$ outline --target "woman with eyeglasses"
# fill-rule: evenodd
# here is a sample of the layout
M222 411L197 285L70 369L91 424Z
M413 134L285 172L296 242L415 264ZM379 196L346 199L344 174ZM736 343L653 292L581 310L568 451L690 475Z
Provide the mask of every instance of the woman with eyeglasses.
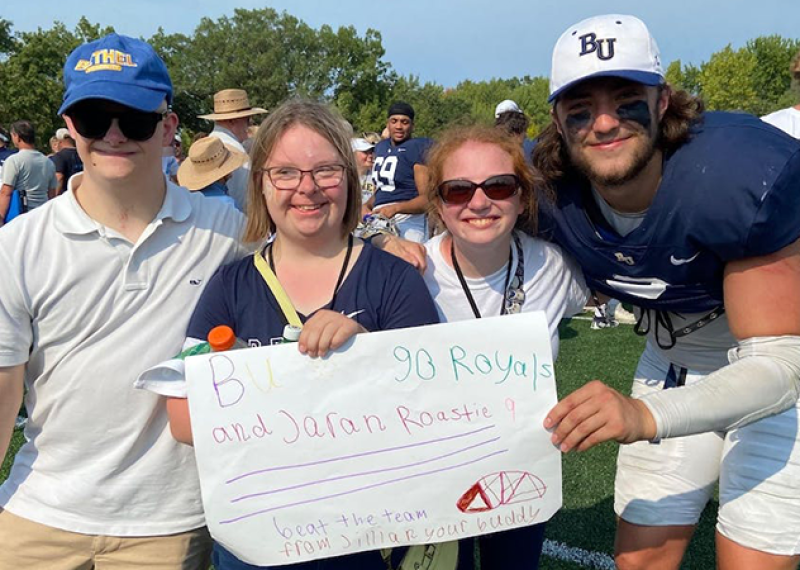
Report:
M237 336L252 345L268 345L281 340L289 319L263 275L266 268L274 274L303 324L297 347L308 356L321 356L340 346L354 334L438 323L438 315L421 277L412 266L352 236L360 214L360 192L359 175L343 121L324 105L305 101L291 101L274 110L257 131L250 157L252 172L249 188L248 219L243 241L263 243L254 254L220 269L203 292L189 324L187 346L204 340L211 329L221 324L231 327ZM384 570L398 567L406 549L396 549L389 555L374 551L286 566L286 568ZM192 442L186 399L170 398L167 405L173 434L179 441ZM260 569L239 559L221 545L215 543L213 560L216 570ZM457 568L471 570L472 551L465 553L470 563Z
M534 188L539 181L525 160L521 145L502 129L475 126L451 130L442 136L429 155L429 200L433 215L446 230L426 243L427 263L424 279L433 297L442 322L447 322L540 310L546 313L555 360L558 349L558 325L561 319L581 311L587 298L587 290L580 269L556 246L517 230L518 226L535 227L537 200ZM544 538L544 523L485 536L479 538L481 568L509 570L537 568Z

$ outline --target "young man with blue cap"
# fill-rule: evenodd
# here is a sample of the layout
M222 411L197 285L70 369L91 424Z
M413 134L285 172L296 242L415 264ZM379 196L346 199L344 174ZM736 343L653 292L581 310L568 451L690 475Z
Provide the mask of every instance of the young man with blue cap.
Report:
M716 540L719 569L796 569L800 555L800 442L798 435L800 365L800 143L746 114L704 113L701 101L666 84L657 45L642 21L630 16L608 15L587 19L567 29L555 46L551 79L552 122L535 146L534 163L556 189L556 205L544 206L540 229L578 259L590 288L634 305L638 319L635 330L648 338L629 398L594 380L561 401L549 414L544 426L553 429L553 440L563 451L584 450L608 439L624 443L619 452L614 507L619 518L615 561L620 569L677 569L702 511L719 479L719 510Z
M136 374L180 351L191 308L217 267L242 255L239 239L242 216L232 208L222 208L167 181L161 169L162 146L172 140L179 120L169 107L174 91L165 65L148 43L114 34L76 48L63 68L66 89L59 113L63 115L84 165L84 172L71 177L65 193L0 231L0 266L5 269L0 294L0 457L6 453L23 392L29 416L23 445L0 492L0 568L207 570L210 544L204 521L192 449L178 444L170 434L163 400L157 395L132 389Z

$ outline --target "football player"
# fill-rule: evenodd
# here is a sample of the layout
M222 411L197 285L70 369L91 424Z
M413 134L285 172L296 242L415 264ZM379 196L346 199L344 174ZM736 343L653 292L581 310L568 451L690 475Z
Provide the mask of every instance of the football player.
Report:
M428 237L426 213L427 203L425 192L420 193L418 189L425 188L427 180L427 170L424 164L426 153L433 141L427 138L413 138L415 112L410 104L403 102L396 102L389 107L387 125L390 138L380 141L375 148L372 176L376 190L373 198L365 204L364 214L373 213L394 221L401 237L419 243L426 241Z
M562 451L583 450L610 439L627 444L620 448L615 486L615 509L619 519L615 556L618 568L677 569L703 509L719 479L719 511L716 538L718 569L796 569L800 552L800 446L798 442L798 402L800 372L800 143L749 115L705 112L699 100L666 84L656 43L643 23L632 16L608 15L587 19L567 29L555 46L551 79L552 120L534 150L534 163L555 188L555 203L543 211L540 227L580 262L590 288L636 306L636 331L648 337L629 398L595 380L563 399L544 421Z

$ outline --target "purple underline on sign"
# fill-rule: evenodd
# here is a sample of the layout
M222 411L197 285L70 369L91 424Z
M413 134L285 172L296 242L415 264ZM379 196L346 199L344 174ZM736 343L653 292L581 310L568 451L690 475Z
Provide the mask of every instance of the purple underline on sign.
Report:
M264 509L222 521L218 524L229 524L238 522L256 516L284 509L317 502L348 495L399 482L410 480L416 478L452 470L482 461L494 456L508 452L508 449L502 449L469 461L447 467L389 480L358 488L330 495L277 506Z
M501 438L499 436L456 450L446 454L408 464L396 466L380 469L337 476L319 480L302 483L272 490L245 495L231 499L230 503L235 503L244 500L277 493L335 481L358 477L383 473L410 468L437 461L492 443L496 442Z
M234 477L226 481L226 484L230 484L250 476L276 471L307 467L372 455L402 450L441 442L473 435L496 427L496 423L488 426L460 434L453 435L405 445L374 450L305 463L280 466L262 469L242 474Z

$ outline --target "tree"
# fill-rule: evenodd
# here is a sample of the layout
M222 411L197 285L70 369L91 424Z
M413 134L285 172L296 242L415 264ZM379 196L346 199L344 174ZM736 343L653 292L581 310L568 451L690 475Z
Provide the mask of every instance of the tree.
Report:
M668 67L665 74L667 82L676 89L684 90L694 95L699 95L701 90L700 81L700 69L691 64L683 66L680 60L674 60Z
M412 105L416 113L415 122L415 135L422 136L434 137L447 126L472 120L469 105L464 99L460 98L454 90L447 91L440 85L430 82L421 84L417 76L399 77L393 88L390 100L384 108L381 129L385 126L385 116L386 110L391 102L401 100Z
M494 111L497 104L506 99L513 99L512 92L521 85L522 80L517 78L503 79L494 78L488 81L475 82L470 80L459 83L455 89L455 96L468 103L471 116L478 121L488 124L494 122Z
M549 94L549 80L544 77L525 77L519 86L513 90L510 98L518 103L520 106L530 118L530 125L528 131L528 137L533 138L539 134L551 121L551 106L547 101Z
M191 37L178 34L168 35L161 29L150 41L168 65L176 90L175 107L184 123L194 130L207 130L211 125L195 117L199 114L212 111L213 93L226 88L246 89L252 104L270 108L293 96L302 96L336 103L347 119L361 117L362 108L384 101L388 96L389 65L382 60L384 53L379 33L369 29L362 39L352 27L341 27L336 30L327 25L315 30L292 15L265 8L254 10L235 9L233 17L203 18Z
M6 61L0 63L0 124L7 125L17 120L28 119L34 124L37 134L37 145L40 149L49 151L47 140L63 123L56 113L62 101L63 89L63 67L69 53L83 42L94 40L112 31L112 28L102 28L81 17L74 32L70 32L63 24L57 23L49 30L38 29L34 32L24 32L18 35L13 49Z
M778 35L758 37L747 42L745 50L753 55L756 61L756 66L753 72L752 79L759 101L754 110L756 114L762 115L779 108L787 93L791 88L791 81L790 66L792 59L800 48L800 41L796 40L785 39Z
M391 88L397 79L389 64L382 59L385 53L380 34L373 30L367 30L364 39L359 38L354 27L341 27L335 33L329 26L323 26L320 31L321 44L324 50L331 81L330 95L346 118L357 125L368 118L373 119L373 109L378 109L388 101ZM365 108L368 110L365 117Z
M11 53L15 47L15 42L12 31L12 24L10 21L0 18L0 61L3 61L7 55Z
M759 105L758 94L753 81L755 76L758 63L754 54L744 49L734 51L729 44L722 50L713 54L707 63L703 64L700 71L699 78L703 98L708 108L712 110L736 110L750 112L757 112Z
M464 101L469 105L471 116L473 120L487 124L494 123L494 111L498 103L506 99L511 99L517 103L530 120L528 136L535 137L550 121L550 106L547 100L549 92L549 83L546 78L525 76L521 78L515 77L507 79L493 79L489 81L478 82L466 81L459 84L455 90L455 96Z
M421 83L417 76L398 76L387 61L379 32L370 29L360 36L353 26L313 28L292 15L266 8L253 10L237 9L229 16L202 19L192 34L170 34L161 28L149 41L168 65L175 89L174 106L188 132L211 129L211 124L196 117L212 111L213 94L221 89L237 87L247 90L252 104L270 109L295 95L333 103L357 131L383 130L386 110L393 101L406 100L417 109L417 135L435 136L450 124L469 122L493 123L495 106L504 99L515 100L531 120L528 136L534 137L550 122L549 87L546 77L495 78L488 81L464 81L451 90L432 82ZM55 114L62 97L62 67L67 56L77 45L114 31L82 18L72 32L56 21L50 29L14 34L11 21L0 18L0 123L7 124L22 117L33 121L40 135L39 143L44 149L47 137L63 123ZM755 38L737 51L728 46L699 66L673 61L665 74L671 84L703 97L710 109L744 110L759 114L796 103L796 95L790 91L789 61L800 46L800 42L775 35Z

